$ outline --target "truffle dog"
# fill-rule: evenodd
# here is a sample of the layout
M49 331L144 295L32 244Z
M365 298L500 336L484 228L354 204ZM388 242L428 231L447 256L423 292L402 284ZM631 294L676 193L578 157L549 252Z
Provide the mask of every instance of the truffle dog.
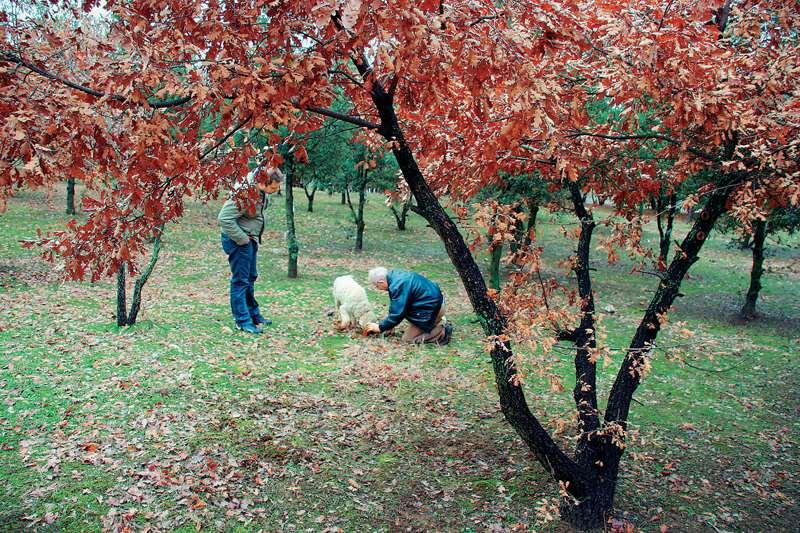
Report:
M333 293L336 310L339 314L339 323L337 327L342 330L357 326L363 328L364 325L374 320L374 314L368 300L366 292L364 288L356 282L351 275L337 277L334 281L333 286Z

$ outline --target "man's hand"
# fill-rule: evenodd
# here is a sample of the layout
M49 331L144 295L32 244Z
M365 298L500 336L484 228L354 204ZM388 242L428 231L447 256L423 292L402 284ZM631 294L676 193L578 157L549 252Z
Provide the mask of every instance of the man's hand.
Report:
M376 334L380 333L380 328L378 324L373 322L369 322L371 323L368 323L364 326L363 331L366 334Z

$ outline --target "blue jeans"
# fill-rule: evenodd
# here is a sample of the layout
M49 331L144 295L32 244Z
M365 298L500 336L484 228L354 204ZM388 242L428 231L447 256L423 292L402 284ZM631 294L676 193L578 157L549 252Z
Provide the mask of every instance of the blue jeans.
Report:
M222 233L221 239L222 247L227 255L231 270L230 289L230 303L233 316L235 321L238 325L253 324L253 318L261 317L258 303L254 296L254 283L258 276L257 267L257 255L258 245L256 241L251 239L247 244L241 246Z

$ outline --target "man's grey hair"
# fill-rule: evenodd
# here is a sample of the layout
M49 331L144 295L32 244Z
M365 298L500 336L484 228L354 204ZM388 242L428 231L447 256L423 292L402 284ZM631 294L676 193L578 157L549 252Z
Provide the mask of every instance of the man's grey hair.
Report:
M375 285L381 281L386 281L388 272L385 267L380 266L370 269L368 275L368 280L370 284Z

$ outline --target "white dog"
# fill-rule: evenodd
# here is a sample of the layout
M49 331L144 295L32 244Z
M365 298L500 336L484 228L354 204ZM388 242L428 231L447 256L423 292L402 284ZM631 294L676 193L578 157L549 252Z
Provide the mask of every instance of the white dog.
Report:
M351 275L337 277L334 281L333 286L333 294L335 302L335 307L339 314L339 328L342 329L358 326L362 328L369 322L374 321L374 314L368 300L366 292L364 288L356 282Z

